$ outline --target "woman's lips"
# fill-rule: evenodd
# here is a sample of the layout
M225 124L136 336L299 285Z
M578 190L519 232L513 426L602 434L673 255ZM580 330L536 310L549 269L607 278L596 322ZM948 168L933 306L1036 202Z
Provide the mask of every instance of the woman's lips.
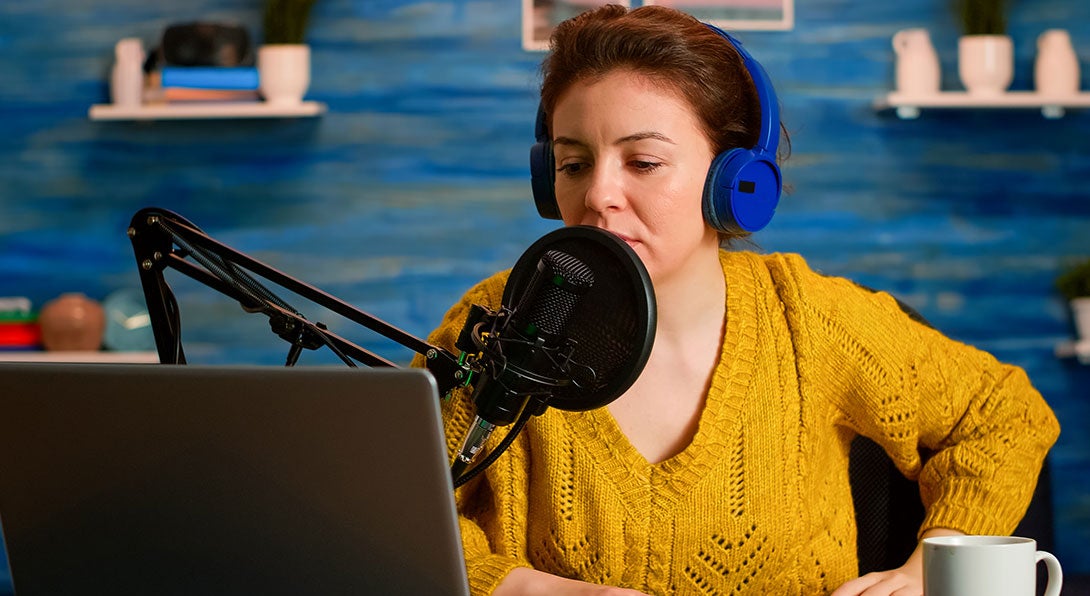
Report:
M638 243L636 240L623 234L618 233L613 231L612 233L631 246L633 246Z

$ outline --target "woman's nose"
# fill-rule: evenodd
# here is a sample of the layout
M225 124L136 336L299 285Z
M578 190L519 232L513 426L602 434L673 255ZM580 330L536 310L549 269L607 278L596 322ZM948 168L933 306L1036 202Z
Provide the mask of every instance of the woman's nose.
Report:
M603 212L618 209L624 204L623 184L619 176L605 167L600 166L593 169L589 185L586 190L584 202L587 209L596 212Z

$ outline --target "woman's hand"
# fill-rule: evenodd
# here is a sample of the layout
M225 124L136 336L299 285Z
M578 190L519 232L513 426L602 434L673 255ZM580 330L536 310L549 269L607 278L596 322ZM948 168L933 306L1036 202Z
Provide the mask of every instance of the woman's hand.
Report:
M892 570L870 573L847 582L834 591L830 596L923 596L923 570L922 539L935 536L963 535L963 532L939 528L935 528L924 533L919 544L903 566Z
M922 563L913 566L911 557L908 563L899 568L887 571L873 572L847 582L834 591L831 596L923 596Z
M493 596L550 596L554 595L581 596L648 596L643 593L635 590L595 584L564 578L528 568L521 567L511 570L493 593Z

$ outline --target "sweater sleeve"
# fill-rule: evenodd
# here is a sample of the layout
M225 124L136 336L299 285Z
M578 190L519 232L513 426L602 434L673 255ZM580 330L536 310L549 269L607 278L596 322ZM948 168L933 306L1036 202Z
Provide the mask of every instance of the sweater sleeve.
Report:
M992 355L949 338L907 314L890 294L869 291L847 280L822 276L810 270L800 258L784 256L781 261L783 275L777 285L796 339L800 377L811 394L832 404L837 422L880 443L903 473L918 480L926 513L920 532L939 527L975 534L1010 534L1029 506L1044 457L1060 434L1056 417L1021 368L997 361Z
M524 528L513 527L525 521L527 515L515 516L511 512L526 509L525 483L527 458L523 442L517 439L505 453L482 474L457 489L455 495L471 592L474 596L490 594L512 568L529 565L525 553ZM475 304L494 309L499 309L508 272L502 272L481 282L469 290L446 314L440 324L429 337L428 342L457 354L455 342L469 313L470 307ZM452 460L475 416L470 388L457 389L443 402L442 410L448 456ZM474 466L499 442L506 429L498 428L486 444ZM423 357L417 355L411 366L424 367Z

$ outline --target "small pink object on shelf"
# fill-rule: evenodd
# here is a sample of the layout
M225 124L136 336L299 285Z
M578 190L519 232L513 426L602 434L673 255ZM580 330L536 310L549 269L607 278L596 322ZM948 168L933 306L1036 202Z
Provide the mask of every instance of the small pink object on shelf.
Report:
M98 351L101 347L106 322L104 310L100 304L81 293L65 293L44 305L39 314L39 321L42 345L49 351Z

